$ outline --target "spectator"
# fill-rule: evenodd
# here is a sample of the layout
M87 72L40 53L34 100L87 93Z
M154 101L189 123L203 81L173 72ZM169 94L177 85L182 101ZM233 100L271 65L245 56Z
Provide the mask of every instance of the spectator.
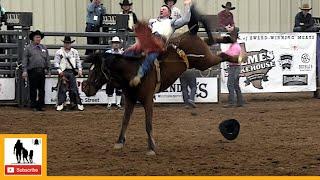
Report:
M106 12L106 9L101 2L101 0L89 0L92 1L88 4L87 9L86 28L86 32L100 32L100 29L103 16ZM87 44L99 44L99 37L88 37L87 40ZM88 55L92 54L95 50L89 50L87 49L85 54Z
M175 6L175 5L177 1L178 0L164 0L165 4L171 9L171 18L174 19L178 19L182 17L181 14L181 13L180 9Z
M195 98L197 87L196 77L195 73L193 69L189 69L181 75L180 79L182 92L183 96L183 100L186 106L189 107L195 108L197 107L195 103ZM189 93L189 89L190 87L190 91Z
M45 86L45 77L46 71L48 71L50 66L50 62L48 50L45 46L41 44L41 40L44 38L44 34L38 30L30 33L29 37L32 42L30 45L26 46L23 57L22 63L23 69L23 73L22 75L25 80L29 80L31 107L35 111L44 111L43 106L44 108Z
M64 45L64 47L63 47L56 52L54 62L55 60L55 66L58 70L59 76L59 81L58 98L57 111L62 111L64 108L64 104L66 100L67 96L66 97L66 92L69 91L70 100L72 104L77 105L77 107L79 111L83 111L84 109L80 98L76 79L76 75L77 75L82 78L82 65L81 63L79 54L77 50L71 47L71 44L75 42L75 40L72 41L70 36L66 36L63 41Z
M235 9L235 7L232 7L232 3L231 2L227 2L226 5L222 5L222 7L225 9L219 13L218 16L218 30L224 32L230 32L234 31L239 32L239 28L237 27L235 27L234 18L232 12L230 11Z
M123 0L123 2L121 3L119 3L121 7L122 11L121 13L120 11L120 14L129 15L129 19L128 24L129 31L133 31L133 28L134 26L138 21L136 14L132 11L132 7L133 3L131 2L130 4L129 0Z
M240 75L241 69L241 64L239 63L229 63L228 78L227 86L228 86L229 95L228 100L228 104L223 107L227 108L234 107L234 106L241 107L244 105L244 102L241 90L239 84ZM236 42L234 42L225 53L229 55L230 56L240 57L242 52L240 44ZM233 36L234 39L237 39L238 35L237 33L234 38ZM235 99L235 94L237 97L237 102Z
M110 110L111 110L113 100L112 99L114 92L116 93L116 97L115 100L117 109L121 109L121 98L122 94L121 89L115 88L110 84L107 84L106 90L107 96L107 109ZM121 41L119 37L113 37L111 43L112 41L112 49L106 51L106 53L119 54L123 54L124 51L123 50L121 47Z
M314 21L311 14L308 12L313 8L309 7L309 4L303 4L302 8L301 6L300 8L301 12L298 13L295 18L295 25L293 31L296 32L316 32L320 29L314 26Z

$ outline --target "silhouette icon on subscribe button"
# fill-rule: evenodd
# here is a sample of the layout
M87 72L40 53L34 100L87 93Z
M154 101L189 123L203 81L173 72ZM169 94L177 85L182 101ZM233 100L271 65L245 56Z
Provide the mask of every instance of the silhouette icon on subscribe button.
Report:
M14 153L16 156L17 163L20 164L22 160L24 164L25 163L33 163L33 150L30 150L30 154L27 149L23 147L23 143L18 139L14 147Z

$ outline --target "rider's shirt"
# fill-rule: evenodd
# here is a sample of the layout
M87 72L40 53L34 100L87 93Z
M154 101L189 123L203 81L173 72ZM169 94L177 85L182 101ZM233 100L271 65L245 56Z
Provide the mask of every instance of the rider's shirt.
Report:
M169 39L176 29L180 28L185 25L190 21L191 14L190 10L190 6L185 6L185 15L178 19L163 18L151 19L150 18L149 24L152 30L152 33L161 35L167 39Z

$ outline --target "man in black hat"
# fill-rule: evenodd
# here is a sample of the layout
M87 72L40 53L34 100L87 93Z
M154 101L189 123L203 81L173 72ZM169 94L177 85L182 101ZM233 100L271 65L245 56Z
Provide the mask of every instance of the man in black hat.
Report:
M43 111L44 104L45 90L45 77L46 71L49 71L50 66L50 62L48 50L45 46L41 44L41 40L44 38L44 34L38 30L36 30L29 35L30 40L32 41L25 49L22 62L23 72L22 76L25 80L29 80L30 95L31 105L34 111Z
M224 9L218 15L218 29L221 31L226 32L230 32L234 31L239 32L239 30L236 26L235 28L234 18L233 15L231 11L235 9L235 7L232 7L232 3L231 2L227 2L226 5L222 5L222 6Z
M79 94L76 78L76 76L82 77L82 65L81 63L79 54L77 50L71 47L71 44L75 42L75 40L71 40L71 36L66 36L62 42L64 43L64 47L63 47L56 52L54 62L55 60L55 66L58 70L59 76L59 82L57 111L62 111L64 108L64 104L66 100L67 96L66 97L66 92L69 91L70 100L73 104L77 105L77 107L79 111L83 111L84 109Z
M138 21L136 14L132 11L132 7L133 3L128 0L123 0L122 4L121 2L119 3L121 7L122 11L121 13L120 11L120 14L129 15L128 26L129 30L132 31L134 26Z
M175 6L175 5L177 2L177 0L164 0L165 4L171 9L171 18L173 19L177 19L181 18L182 14L181 16L181 12L180 9Z
M106 9L101 2L101 0L89 0L92 1L88 4L87 9L86 28L85 32L100 32L100 29L103 16L106 12ZM87 40L87 44L99 44L99 37L88 37ZM95 51L87 49L85 54L88 55L92 54Z

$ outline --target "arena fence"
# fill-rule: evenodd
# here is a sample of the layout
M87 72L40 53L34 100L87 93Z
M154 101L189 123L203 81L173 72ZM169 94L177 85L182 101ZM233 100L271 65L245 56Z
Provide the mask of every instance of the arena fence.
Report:
M0 105L16 105L23 106L28 104L28 87L26 82L21 77L22 72L21 69L21 63L23 56L23 51L25 46L30 43L28 39L29 30L28 27L12 31L0 31L1 42L0 47ZM126 31L121 32L98 33L76 33L54 32L45 32L45 36L50 37L62 37L67 35L73 38L100 37L100 45L83 45L75 44L74 47L79 50L94 49L104 51L109 48L110 48L109 41L113 36L119 36L123 41L123 46L127 47L133 43L134 37L133 33L125 32ZM197 71L197 77L218 77L219 82L220 66L218 66L202 72ZM61 45L51 44L46 44L51 53L50 54L51 60L53 60L54 56L53 52L61 47ZM84 75L88 75L89 64L83 63L84 71ZM52 63L51 73L53 77L57 77L57 70L53 68L53 64ZM81 59L83 60L87 57L81 54ZM205 37L205 33L199 33L199 35ZM218 83L217 90L221 89L218 87L220 83ZM320 39L320 33L317 38ZM318 64L319 62L319 56L318 58ZM319 87L317 91L320 91ZM217 49L212 50L216 51Z

